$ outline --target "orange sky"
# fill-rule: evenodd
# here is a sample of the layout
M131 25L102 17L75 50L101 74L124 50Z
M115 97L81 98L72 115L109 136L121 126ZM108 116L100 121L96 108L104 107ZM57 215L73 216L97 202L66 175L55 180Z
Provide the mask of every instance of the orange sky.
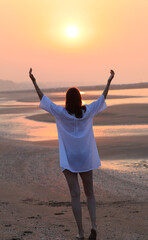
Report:
M18 82L29 81L28 76L29 67L31 66L40 84L44 85L44 83L49 86L59 86L104 84L108 78L110 69L113 68L117 74L114 83L122 83L143 82L147 81L148 71L148 2L147 0L50 0L0 0L0 79L11 80ZM66 34L66 27L71 24L77 26L79 34L76 38L69 38Z

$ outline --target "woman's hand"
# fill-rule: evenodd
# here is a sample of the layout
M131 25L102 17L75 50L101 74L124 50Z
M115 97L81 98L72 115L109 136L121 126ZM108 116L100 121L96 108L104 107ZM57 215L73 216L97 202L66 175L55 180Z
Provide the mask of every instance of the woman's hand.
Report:
M34 84L36 81L36 80L33 74L32 73L32 68L30 68L29 72L29 76L31 79Z
M111 82L114 77L115 73L113 70L110 70L110 74L111 74L108 80L108 82Z

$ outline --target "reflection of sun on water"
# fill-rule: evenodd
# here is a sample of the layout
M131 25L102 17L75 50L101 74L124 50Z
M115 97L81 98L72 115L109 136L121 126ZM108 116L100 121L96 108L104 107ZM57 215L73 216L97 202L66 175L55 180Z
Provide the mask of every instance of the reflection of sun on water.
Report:
M80 91L80 94L83 95L86 93L84 91ZM85 100L82 100L82 105L85 105L86 104Z

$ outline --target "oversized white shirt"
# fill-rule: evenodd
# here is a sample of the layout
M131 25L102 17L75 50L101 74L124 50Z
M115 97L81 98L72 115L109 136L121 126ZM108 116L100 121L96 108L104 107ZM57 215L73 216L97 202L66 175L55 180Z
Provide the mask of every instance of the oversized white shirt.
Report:
M102 95L97 100L86 106L86 112L83 112L83 118L77 118L74 116L69 114L65 108L52 102L48 97L44 95L40 103L40 107L50 113L55 117L58 133L59 143L59 147L60 165L63 170L67 169L73 172L86 172L98 168L101 164L96 144L93 131L93 117L97 114L107 108L105 101L104 95Z

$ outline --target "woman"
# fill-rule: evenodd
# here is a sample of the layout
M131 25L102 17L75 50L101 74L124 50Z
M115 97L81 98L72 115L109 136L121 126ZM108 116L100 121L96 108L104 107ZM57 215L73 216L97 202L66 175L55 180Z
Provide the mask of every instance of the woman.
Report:
M40 103L40 107L50 113L55 117L57 126L59 141L59 145L60 165L67 181L69 188L71 196L72 208L73 212L78 228L78 232L77 239L84 239L84 233L82 223L82 218L80 200L80 189L78 181L78 172L82 180L87 200L87 204L90 216L91 222L91 232L89 238L95 240L97 235L96 216L96 210L94 193L93 186L93 169L97 168L101 165L94 136L92 127L93 125L93 117L97 114L102 111L107 107L105 102L111 82L114 76L114 72L112 69L110 72L111 74L108 80L107 84L103 93L97 100L88 105L82 106L82 101L80 91L76 88L71 88L67 90L65 107L60 106L55 104L46 96L42 92L38 86L35 78L32 73L32 69L30 69L29 75L33 83L37 93L41 101Z

